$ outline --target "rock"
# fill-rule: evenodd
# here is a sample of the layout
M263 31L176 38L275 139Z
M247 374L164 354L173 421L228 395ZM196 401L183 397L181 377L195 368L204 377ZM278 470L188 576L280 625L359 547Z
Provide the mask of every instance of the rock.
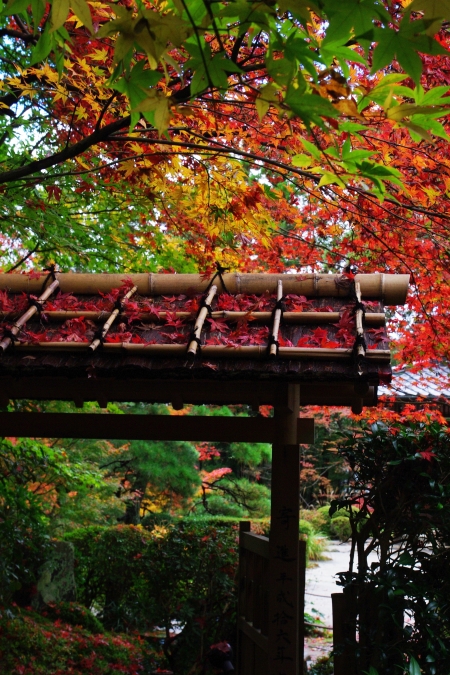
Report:
M64 601L72 601L76 599L76 588L74 572L74 549L71 543L60 541L54 541L52 544L52 551L49 557L40 570L40 576L37 585L37 591L32 603L33 607L38 610L51 603L58 603Z

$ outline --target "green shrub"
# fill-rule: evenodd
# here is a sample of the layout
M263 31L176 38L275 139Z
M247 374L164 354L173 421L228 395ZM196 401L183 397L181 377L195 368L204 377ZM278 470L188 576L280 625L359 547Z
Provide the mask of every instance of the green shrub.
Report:
M301 511L301 519L310 522L317 533L327 534L329 530L329 516L325 514L319 510L307 509Z
M39 575L39 569L45 560L49 545L48 526L48 518L45 506L39 496L30 488L30 484L37 480L46 465L45 446L32 439L21 439L16 443L4 438L0 442L0 602L9 603L12 598L24 605L29 604L31 596L31 590Z
M349 518L344 516L340 516L331 519L330 529L332 534L338 537L341 542L345 542L349 540L352 535L352 531Z
M330 509L330 505L326 505L318 508L315 512L310 512L317 514L315 518L311 516L307 516L310 522L321 522L320 531L332 538L336 537L341 541L347 541L351 536L351 527L349 522L350 512L348 508L342 508L334 512L331 517L329 513ZM359 512L359 508L352 506L352 513L356 516ZM301 512L304 518L305 512Z
M43 614L51 619L60 620L71 625L83 628L94 634L102 633L105 631L104 627L97 617L87 608L77 603L71 602L63 602L55 604L50 604Z
M142 641L125 636L103 634L93 635L79 627L73 627L58 620L53 622L36 613L12 607L12 611L0 613L0 659L2 675L64 675L68 673L75 675L135 675L156 669L161 664L161 657L151 653Z
M334 672L333 659L331 656L326 656L318 659L308 670L308 675L333 675Z
M449 585L450 543L450 441L448 425L429 412L406 410L403 416L386 415L385 421L362 422L358 428L344 434L338 446L341 457L345 458L349 466L347 494L361 505L361 510L355 512L354 544L357 557L350 572L340 574L344 589L349 588L357 593L357 603L361 610L358 617L359 651L359 671L375 669L382 675L386 673L415 672L427 675L447 675L450 671L450 653L449 630L450 620ZM380 549L379 564L372 566L366 557L375 547ZM333 503L333 507L344 506L342 521L350 500L345 497ZM403 616L411 616L411 621L403 627Z
M306 520L302 519L300 519L299 524L299 530L300 534L306 535L308 537L315 533L315 529L311 523Z
M151 534L141 526L129 525L118 525L114 527L93 526L76 530L65 535L64 540L71 542L75 549L75 573L77 588L77 597L82 604L89 608L94 604L102 606L106 620L105 627L115 628L111 622L123 599L127 597L140 573L140 559L145 548L152 539Z
M307 561L316 561L325 559L323 554L327 546L326 539L323 537L318 535L311 522L300 518L299 526L299 530L301 538L306 541L306 553Z
M196 664L202 664L208 645L235 636L236 596L235 580L238 558L237 543L238 525L197 522L192 518L165 525L157 526L150 532L139 526L118 526L94 531L90 528L70 534L65 538L74 543L78 580L84 598L101 609L100 618L107 629L150 631L157 625L165 629L164 652L170 669L184 673L187 663L194 673ZM183 629L174 641L171 633L175 620Z
M316 512L320 518L324 521L322 526L321 531L328 536L331 536L331 532L330 528L331 518L329 514L330 505L325 505L318 508Z
M341 517L343 517L349 519L350 517L350 512L349 508L343 508L336 510L331 517L331 520ZM358 514L360 510L358 507L352 506L351 509L353 515L357 515Z

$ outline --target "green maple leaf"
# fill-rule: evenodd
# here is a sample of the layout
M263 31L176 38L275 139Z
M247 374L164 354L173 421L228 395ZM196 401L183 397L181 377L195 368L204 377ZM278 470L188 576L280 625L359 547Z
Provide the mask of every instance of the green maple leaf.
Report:
M423 12L426 19L433 19L437 18L450 20L450 0L415 0L408 6L407 10L410 12Z
M319 17L321 13L317 4L308 0L279 0L278 3L279 10L283 13L288 12L306 24L311 20L311 16L310 11L313 10Z
M323 117L333 118L338 117L338 113L329 101L314 94L305 94L298 90L290 89L286 95L285 102L296 115L301 118L305 125L309 128L312 123L322 128L324 128Z
M366 33L373 29L373 21L376 19L389 19L389 16L376 0L341 0L338 4L333 0L328 0L327 4L325 9L329 20L329 25L326 32L326 36L322 44L335 43L343 44L348 40L352 33L359 35Z
M422 62L417 52L434 54L449 53L434 40L425 34L428 23L421 20L411 22L407 14L402 21L398 31L388 28L374 28L374 40L378 43L373 54L371 74L375 73L391 63L396 58L404 70L418 85L420 81L422 70Z

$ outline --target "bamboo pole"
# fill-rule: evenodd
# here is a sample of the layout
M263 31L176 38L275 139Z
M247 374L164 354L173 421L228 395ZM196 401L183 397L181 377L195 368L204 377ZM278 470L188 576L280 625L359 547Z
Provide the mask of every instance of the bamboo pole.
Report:
M283 319L285 323L298 325L309 324L325 324L338 322L342 315L338 312L312 312L283 312ZM272 316L272 312L257 312L220 310L212 312L212 318L236 322L248 319L249 323L268 323ZM46 318L50 321L64 321L77 318L84 318L95 322L103 320L109 315L107 311L59 310L45 312ZM385 313L365 313L365 323L369 326L385 326ZM146 312L139 313L139 320L157 322L165 320L167 316L167 311L159 311L157 315ZM184 311L169 312L180 319L188 319L192 318L192 312ZM14 319L20 314L16 313L0 312L0 320ZM120 316L127 317L126 313L121 312Z
M127 342L119 343L103 343L103 349L107 352L120 352L159 357L161 356L178 358L186 355L185 345L175 344L138 344ZM313 348L279 347L279 358L295 360L311 359L350 360L353 354L352 349L338 348L334 349L324 348ZM267 349L263 346L240 346L236 347L216 345L202 345L202 355L206 358L244 358L260 360L267 358ZM70 342L60 341L58 342L43 342L17 343L15 347L21 351L52 351L56 352L65 351L81 352L88 351L89 342ZM367 352L366 357L369 361L390 363L390 350L373 349Z
M110 328L114 321L121 311L121 309L116 307L111 313L109 317L105 323L102 329L100 337L93 340L89 346L89 347L94 352L103 341ZM121 301L122 302L131 298L133 294L137 291L137 286L133 286L124 296Z
M217 286L213 285L211 288L203 306L201 308L198 315L193 332L193 338L190 342L187 351L188 355L195 356L198 350L201 332L208 312L208 307L210 307L213 299L217 291Z
M12 336L17 336L17 335L21 329L27 322L39 309L34 305L31 305L25 313L15 322L10 330ZM44 291L37 300L42 308L43 304L59 285L59 280L54 280ZM4 352L11 343L13 339L12 337L5 337L0 343L0 347Z
M282 279L285 294L295 294L310 297L349 297L352 284L343 275L325 274L241 274L229 273L222 276L229 293L235 294L246 293L251 294L276 293L278 279ZM191 274L142 274L126 275L138 288L139 295L154 295L204 293L209 283L201 275ZM360 283L362 296L367 299L379 299L390 305L400 305L405 303L410 276L406 274L393 275L383 274L358 274L354 279ZM124 274L88 274L68 273L57 275L62 291L69 293L95 295L98 291L109 292L113 288L121 287L124 278ZM13 292L38 292L42 281L21 274L0 274L0 290L9 289Z
M358 359L366 356L366 350L364 346L364 339L363 316L363 309L357 309L355 314L356 324L357 344L356 355ZM355 283L355 292L358 303L361 303L361 291L360 284L357 280Z
M277 306L274 315L274 319L271 340L269 352L269 356L273 358L277 356L278 348L278 336L282 313L281 307ZM283 295L283 285L281 280L278 280L277 285L277 305L280 305Z

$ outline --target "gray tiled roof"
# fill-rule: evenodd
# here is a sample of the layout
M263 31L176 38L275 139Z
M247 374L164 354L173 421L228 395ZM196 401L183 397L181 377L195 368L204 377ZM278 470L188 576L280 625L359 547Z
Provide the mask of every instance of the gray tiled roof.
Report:
M391 384L387 386L383 385L378 388L378 396L394 396L398 399L403 400L410 400L418 398L422 398L430 400L443 399L450 399L450 367L443 365L437 365L428 368L424 368L416 372L404 367L398 370L393 369L393 375Z

